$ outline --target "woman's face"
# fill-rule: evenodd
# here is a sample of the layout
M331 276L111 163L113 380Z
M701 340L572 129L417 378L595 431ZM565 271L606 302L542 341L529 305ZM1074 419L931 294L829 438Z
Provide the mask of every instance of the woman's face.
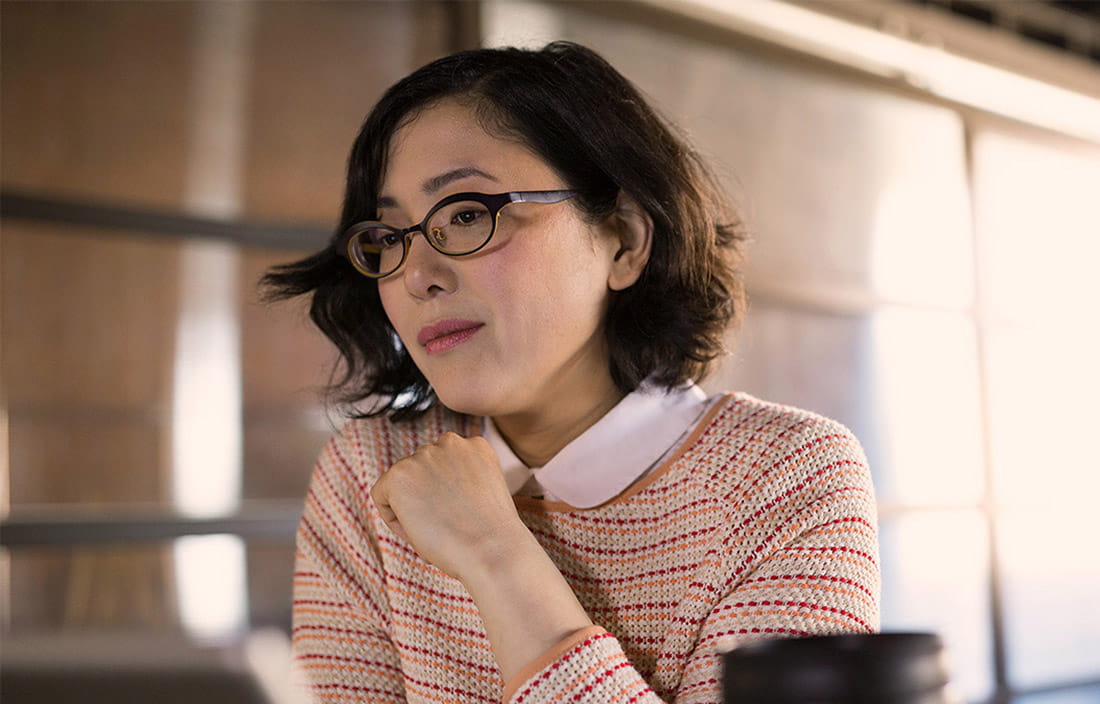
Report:
M383 308L410 354L446 406L459 412L492 416L538 414L559 403L574 407L588 397L600 404L613 391L602 327L609 295L609 277L617 249L616 239L584 221L570 201L553 204L513 203L502 209L495 234L487 247L472 255L451 258L431 249L420 232L413 234L404 266L378 283ZM380 196L379 220L402 229L420 221L440 199L458 192L502 193L511 191L564 189L566 185L543 160L522 144L490 135L479 125L474 110L455 101L445 101L427 109L393 135Z

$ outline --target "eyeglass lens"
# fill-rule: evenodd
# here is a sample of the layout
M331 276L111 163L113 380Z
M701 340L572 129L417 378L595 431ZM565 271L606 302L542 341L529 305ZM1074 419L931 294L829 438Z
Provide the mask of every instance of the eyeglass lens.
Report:
M470 253L483 246L493 233L494 223L493 214L486 205L476 201L462 201L448 204L434 211L426 221L424 234L434 248L446 254L457 255ZM407 239L391 228L379 225L362 230L352 241L349 251L358 266L370 274L383 275L394 271L402 263Z

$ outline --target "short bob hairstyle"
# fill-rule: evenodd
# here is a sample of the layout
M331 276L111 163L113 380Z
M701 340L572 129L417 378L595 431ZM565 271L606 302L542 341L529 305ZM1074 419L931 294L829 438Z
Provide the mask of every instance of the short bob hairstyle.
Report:
M519 140L551 166L578 196L570 201L590 222L599 222L614 213L620 193L626 193L649 214L654 224L652 254L636 284L612 294L605 324L612 380L626 394L648 378L667 388L702 378L722 352L725 330L738 322L745 303L740 268L742 229L698 154L657 116L636 88L597 53L576 44L556 41L537 51L508 48L466 51L431 62L390 87L368 116L350 152L346 190L339 226L325 249L303 260L273 268L260 281L269 301L312 293L310 317L339 350L343 365L328 387L329 399L345 405L355 417L388 413L394 421L414 418L437 402L434 391L403 346L382 307L376 281L359 274L336 250L340 235L352 224L376 217L376 199L385 174L389 143L397 130L440 101L453 98L471 106L488 133Z

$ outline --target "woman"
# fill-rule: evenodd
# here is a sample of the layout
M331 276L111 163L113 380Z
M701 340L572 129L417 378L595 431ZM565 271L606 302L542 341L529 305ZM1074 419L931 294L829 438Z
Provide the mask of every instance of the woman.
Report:
M540 51L482 50L447 56L392 86L368 117L352 150L340 233L320 254L269 273L265 282L276 297L311 293L311 316L341 350L345 373L335 388L360 411L327 446L316 467L299 532L294 638L297 656L319 698L355 701L716 701L721 653L744 638L875 630L878 586L873 496L861 447L843 426L806 412L735 394L706 398L695 385L721 351L721 336L741 313L742 292L735 266L740 237L705 169L622 76L591 50L557 42Z

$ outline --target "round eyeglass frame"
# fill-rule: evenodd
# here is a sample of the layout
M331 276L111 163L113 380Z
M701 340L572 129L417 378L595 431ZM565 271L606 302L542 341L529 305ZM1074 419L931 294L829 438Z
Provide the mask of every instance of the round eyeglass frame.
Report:
M346 229L338 242L337 253L348 260L362 275L374 279L381 279L397 271L404 263L408 254L411 237L418 231L433 249L446 256L458 257L471 255L484 248L492 239L496 232L500 211L508 205L515 203L553 204L564 201L577 195L577 190L560 190L519 191L496 194L469 192L457 193L443 198L432 207L422 221L407 228L395 228L380 221L370 220L355 223ZM479 202L486 207L491 217L491 229L483 242L475 248L461 252L446 251L431 237L427 236L428 223L439 210L451 204L463 201ZM373 273L361 266L353 252L358 243L359 236L371 229L385 229L400 237L402 244L402 254L398 263L388 271Z

